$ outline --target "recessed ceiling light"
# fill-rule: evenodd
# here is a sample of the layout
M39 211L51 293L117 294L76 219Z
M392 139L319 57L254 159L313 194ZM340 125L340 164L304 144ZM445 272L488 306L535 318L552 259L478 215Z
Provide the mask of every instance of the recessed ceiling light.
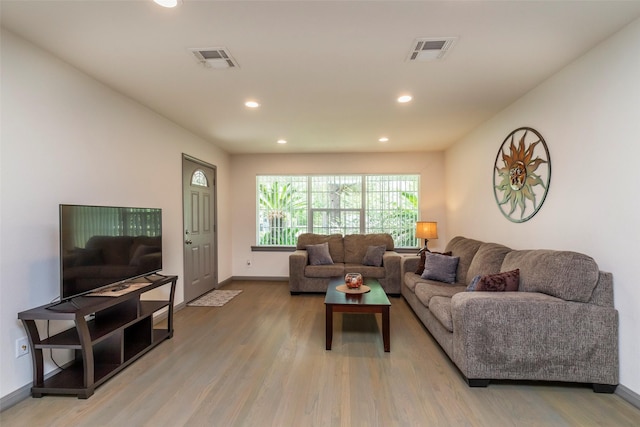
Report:
M261 105L256 101L247 101L246 103L245 101L245 106L249 108L257 108Z
M176 7L178 3L178 0L153 0L155 3L163 7L170 8Z
M389 140L389 138L387 137L382 137L377 141L382 142L388 142Z
M285 144L288 142L284 139L280 139L276 141L278 142L276 143L281 144Z
M399 97L398 96L397 102L402 103L406 103L411 101L412 100L412 96L410 95L403 95Z

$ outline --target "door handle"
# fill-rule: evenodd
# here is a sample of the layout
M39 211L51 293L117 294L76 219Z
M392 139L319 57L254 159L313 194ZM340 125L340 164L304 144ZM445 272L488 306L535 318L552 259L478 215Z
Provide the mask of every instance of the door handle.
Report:
M188 239L186 241L185 239L185 244L192 244L192 240Z

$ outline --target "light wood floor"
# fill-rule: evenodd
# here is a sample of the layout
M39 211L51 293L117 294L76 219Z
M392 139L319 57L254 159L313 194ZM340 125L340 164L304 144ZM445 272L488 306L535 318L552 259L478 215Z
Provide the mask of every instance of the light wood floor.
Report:
M323 295L290 296L286 282L234 282L224 289L243 289L242 293L223 307L187 307L176 313L174 338L162 344L99 388L89 400L65 396L46 396L40 399L29 398L0 414L1 427L23 426L320 426L640 426L640 411L616 395L596 394L589 387L564 385L500 383L484 388L469 388L453 365L420 323L402 298L391 298L391 353L383 352L379 314L335 314L333 351L325 351Z

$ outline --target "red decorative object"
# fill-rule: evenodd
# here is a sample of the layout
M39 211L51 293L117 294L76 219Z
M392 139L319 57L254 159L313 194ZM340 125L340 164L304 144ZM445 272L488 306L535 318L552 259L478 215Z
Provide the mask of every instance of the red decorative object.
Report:
M363 279L361 274L359 273L347 273L345 277L345 283L348 288L360 288L363 284Z

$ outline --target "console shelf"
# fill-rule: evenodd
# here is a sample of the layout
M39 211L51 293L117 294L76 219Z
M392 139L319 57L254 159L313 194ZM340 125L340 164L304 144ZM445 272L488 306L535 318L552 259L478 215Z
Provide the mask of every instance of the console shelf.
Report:
M117 297L97 296L82 296L62 303L46 305L19 313L18 318L23 322L29 338L33 363L33 385L31 391L33 397L40 397L44 394L70 394L85 399L92 395L96 387L105 382L163 341L173 336L173 306L177 276L164 276L155 274L147 277L148 285ZM43 349L70 349L75 351L75 360L59 372L48 378L44 379ZM71 328L46 338L41 338L36 325L36 320L73 320L76 328ZM165 300L141 300L140 296L146 292L164 285L171 287L169 297ZM167 327L154 328L154 314L158 313L167 310Z

